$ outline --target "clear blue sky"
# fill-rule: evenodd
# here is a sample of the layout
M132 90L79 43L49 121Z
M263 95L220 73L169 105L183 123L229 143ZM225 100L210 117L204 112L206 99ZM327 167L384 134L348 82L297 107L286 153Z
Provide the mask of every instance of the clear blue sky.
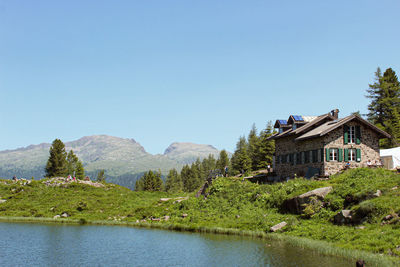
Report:
M53 141L56 137L68 142L87 135L102 134L135 139L150 153L162 153L169 144L176 141L209 144L233 151L239 136L247 134L254 122L260 131L269 120L286 119L290 114L319 115L339 107L341 117L355 111L366 112L369 100L364 97L368 84L373 82L376 67L384 69L391 67L400 74L400 1L214 1L165 1L36 1L0 0L0 150Z

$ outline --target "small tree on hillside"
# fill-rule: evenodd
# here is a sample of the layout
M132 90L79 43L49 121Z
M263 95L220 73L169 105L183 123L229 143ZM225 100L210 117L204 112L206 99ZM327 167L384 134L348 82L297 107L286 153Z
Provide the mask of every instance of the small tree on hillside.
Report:
M106 179L105 174L105 170L103 169L99 171L97 175L97 181L100 182L104 182Z
M225 167L228 167L228 171L230 166L230 162L227 151L225 150L221 150L219 156L219 157L216 163L216 168L220 170L222 172L224 172Z
M55 139L52 144L49 151L50 155L47 162L45 169L46 177L50 178L53 177L63 176L66 174L67 170L67 154L65 150L65 146L63 142L59 139Z

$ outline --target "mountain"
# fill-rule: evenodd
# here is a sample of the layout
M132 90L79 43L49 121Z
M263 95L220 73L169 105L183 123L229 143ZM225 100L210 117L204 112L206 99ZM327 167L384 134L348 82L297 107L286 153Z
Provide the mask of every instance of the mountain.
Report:
M198 158L202 159L211 154L217 158L219 153L217 149L209 145L202 145L190 143L173 143L166 149L163 155L153 155L149 153L135 140L104 135L95 135L81 138L77 140L65 143L67 152L72 149L82 161L86 171L89 176L94 177L99 170L105 169L109 181L114 182L132 188L137 178L141 176L145 171L152 170L161 170L162 174L166 174L172 168L181 169L183 165L192 163ZM0 177L9 178L13 176L29 178L33 176L38 178L45 176L44 168L48 158L49 154L50 143L44 143L37 145L31 145L27 147L11 150L0 151Z
M189 164L193 162L198 158L205 158L212 154L217 158L219 154L219 151L211 145L202 145L190 143L179 143L175 142L177 143L173 143L165 150L164 155L169 158L183 164Z

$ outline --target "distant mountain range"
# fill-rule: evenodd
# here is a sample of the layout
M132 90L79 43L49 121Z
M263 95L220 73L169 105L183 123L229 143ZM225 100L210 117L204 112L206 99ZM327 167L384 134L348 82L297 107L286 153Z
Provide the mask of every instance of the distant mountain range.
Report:
M164 175L172 168L180 169L186 164L190 164L198 158L202 159L211 154L218 158L219 151L211 145L204 145L189 143L173 143L165 150L164 154L153 155L149 153L135 140L104 135L94 135L81 138L75 141L65 143L67 152L72 149L82 161L88 176L95 177L99 170L104 169L108 180L115 183L132 188L137 178L145 172L149 170L160 170ZM44 170L49 154L50 143L43 143L38 145L31 145L27 147L11 150L0 151L0 177L5 178L11 178L14 174L18 177L32 178L30 177L40 178L45 175Z

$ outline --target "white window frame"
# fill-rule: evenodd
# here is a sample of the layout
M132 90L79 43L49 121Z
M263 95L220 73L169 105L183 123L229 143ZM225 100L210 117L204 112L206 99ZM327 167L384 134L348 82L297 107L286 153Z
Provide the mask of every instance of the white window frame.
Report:
M329 157L330 161L338 161L338 150L335 148L330 148L329 151Z
M355 138L356 140L355 133L355 126L349 126L348 131L348 143L351 144L355 144Z

